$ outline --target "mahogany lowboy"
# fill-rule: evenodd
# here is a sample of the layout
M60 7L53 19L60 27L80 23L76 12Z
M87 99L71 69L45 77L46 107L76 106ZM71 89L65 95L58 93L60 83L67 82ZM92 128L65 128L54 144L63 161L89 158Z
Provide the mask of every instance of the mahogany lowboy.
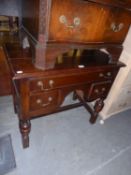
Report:
M61 0L22 0L22 21L20 33L20 43L6 44L5 50L12 78L13 95L14 101L14 108L18 115L19 121L20 131L22 135L23 145L24 149L29 146L29 133L31 129L31 124L30 120L34 118L69 109L83 105L91 114L90 121L91 123L95 123L99 113L104 106L104 101L107 96L117 74L120 68L125 65L121 63L118 60L123 48L122 43L124 40L130 26L131 20L130 16L131 10L131 0ZM63 106L65 97L73 91L73 103ZM93 101L95 101L94 107L90 107L89 102Z
M24 148L29 146L29 134L31 127L30 119L38 117L57 112L84 105L89 112L91 113L90 122L93 123L96 121L98 114L104 106L104 100L107 95L120 67L125 65L121 63L107 63L109 56L105 54L107 56L103 59L96 60L100 51L94 51L98 53L96 55L92 50L88 57L82 57L82 56L78 58L74 57L65 56L60 60L56 59L56 63L53 69L45 70L40 70L35 68L32 62L30 55L27 50L25 51L21 48L15 44L7 44L6 49L7 57L11 72L12 76L13 91L14 103L14 108L18 115L20 123L20 130L22 134L23 144ZM74 94L72 98L80 101L78 102L64 106L63 105L64 100L67 95L71 93L72 91ZM87 102L95 101L96 100L95 104L93 109L89 106ZM21 53L25 57L20 57Z

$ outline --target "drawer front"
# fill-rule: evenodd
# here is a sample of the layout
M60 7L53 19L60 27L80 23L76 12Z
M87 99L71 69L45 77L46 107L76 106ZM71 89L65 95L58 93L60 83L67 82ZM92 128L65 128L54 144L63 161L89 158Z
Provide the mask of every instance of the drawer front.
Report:
M34 94L36 95L31 95L29 101L29 110L32 111L37 111L41 110L44 113L50 112L55 109L56 109L56 108L58 105L59 95L59 91L55 90L54 91L50 91L42 93Z
M103 35L103 41L112 42L117 42L115 43L123 42L124 39L127 33L130 26L131 22L130 12L126 11L122 11L121 9L114 8L110 8L109 15L109 16L106 21Z
M49 28L49 40L56 41L64 41L85 42L122 42L124 39L130 25L130 16L129 12L123 11L119 9L102 5L95 3L91 3L93 2L78 0L80 1L72 0L64 0L62 1L58 0L54 0L52 3L50 19Z
M78 85L81 84L86 84L95 81L103 81L111 79L115 79L114 78L116 75L117 71L112 71L110 68L109 70L105 70L103 71L90 73L74 75L70 76L56 77L42 78L42 77L38 79L30 79L30 83L29 81L30 87L30 91L34 93L34 92L43 91L44 91L61 87L72 86Z
M105 98L107 95L109 91L112 84L112 82L110 81L106 81L104 82L94 83L91 85L87 99L89 101L91 101L101 97Z

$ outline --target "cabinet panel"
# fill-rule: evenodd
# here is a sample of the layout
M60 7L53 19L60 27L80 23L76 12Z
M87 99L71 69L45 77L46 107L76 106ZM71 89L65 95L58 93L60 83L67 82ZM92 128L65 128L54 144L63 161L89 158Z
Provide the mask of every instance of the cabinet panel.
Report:
M120 8L118 9L114 7L110 8L109 16L106 21L104 33L103 38L104 41L113 42L123 42L124 39L130 26L131 21L130 12L126 11L122 11Z
M52 3L50 22L49 31L49 40L67 41L82 42L119 42L121 43L123 41L126 34L130 25L130 15L128 11L124 11L124 13L122 10L115 7L110 7L86 1L67 0L63 0L62 2L59 0L54 0Z
M86 1L66 0L61 1L59 0L54 0L52 3L51 16L50 21L49 40L66 40L70 41L87 42L100 41L102 38L103 32L104 31L100 29L103 29L105 22L106 17L108 16L108 12L106 8L91 3ZM99 30L98 28L99 25Z
M0 96L7 95L11 94L11 81L9 68L7 64L4 52L2 48L0 48Z

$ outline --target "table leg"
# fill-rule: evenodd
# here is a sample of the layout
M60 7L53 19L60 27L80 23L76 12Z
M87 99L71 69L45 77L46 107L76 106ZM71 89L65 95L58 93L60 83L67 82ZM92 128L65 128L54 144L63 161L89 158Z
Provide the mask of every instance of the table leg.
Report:
M25 148L29 147L29 134L31 129L31 125L30 120L20 120L19 123L20 131L22 136L23 148Z
M100 99L96 101L94 106L94 110L93 114L92 114L90 119L90 123L94 124L96 121L99 113L102 109L104 106L104 100L105 99L101 98Z

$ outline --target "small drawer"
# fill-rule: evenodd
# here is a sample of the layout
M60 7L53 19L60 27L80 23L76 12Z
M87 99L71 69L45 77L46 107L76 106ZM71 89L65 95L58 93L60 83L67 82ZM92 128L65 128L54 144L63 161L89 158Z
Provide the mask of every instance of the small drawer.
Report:
M31 95L29 101L29 107L30 111L33 111L42 110L43 114L48 112L50 112L55 109L58 105L59 95L59 91L55 90L46 92L42 93L39 93L35 95Z
M102 82L94 83L91 85L87 99L89 101L91 101L96 100L96 99L101 97L105 98L107 95L109 91L112 84L112 82L110 81L104 81L106 82Z
M117 71L115 72L110 69L108 70L104 70L97 72L89 72L82 74L73 75L69 76L56 77L42 78L42 77L38 79L30 79L29 85L30 87L30 92L34 93L34 92L50 90L52 89L69 86L74 86L82 84L86 84L90 83L94 81L103 81L113 79L115 78Z
M130 26L131 20L130 16L130 12L129 11L125 11L120 8L110 7L109 13L109 17L106 19L105 23L105 27L103 29L104 33L103 31L103 41L108 42L112 42L119 43L123 42L128 31Z

